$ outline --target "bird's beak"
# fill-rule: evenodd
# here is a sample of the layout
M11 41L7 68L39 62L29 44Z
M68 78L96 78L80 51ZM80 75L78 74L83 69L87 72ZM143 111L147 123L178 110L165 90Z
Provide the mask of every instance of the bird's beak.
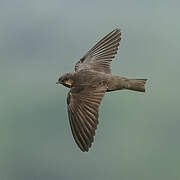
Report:
M57 82L56 82L57 85L61 83Z

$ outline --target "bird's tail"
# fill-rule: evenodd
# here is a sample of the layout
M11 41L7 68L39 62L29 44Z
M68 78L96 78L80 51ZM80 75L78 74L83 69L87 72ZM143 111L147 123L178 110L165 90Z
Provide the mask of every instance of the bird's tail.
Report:
M125 89L133 90L136 91L145 92L145 86L147 79L128 79L126 82Z

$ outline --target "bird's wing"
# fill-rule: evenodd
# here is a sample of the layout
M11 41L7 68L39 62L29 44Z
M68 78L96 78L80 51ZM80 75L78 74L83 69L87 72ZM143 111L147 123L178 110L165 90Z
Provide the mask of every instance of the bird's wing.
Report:
M83 69L91 69L100 72L111 73L110 64L110 63L117 53L118 48L120 40L121 40L121 33L119 29L115 29L98 42L94 47L87 52L85 56L78 61L75 66L75 71L79 71Z
M94 139L95 131L97 127L98 121L98 112L99 106L104 95L107 89L107 86L102 84L103 85L95 86L88 86L74 87L69 91L67 99L67 105L69 120L73 136L76 142L79 147L83 152L88 150L91 146L92 143Z

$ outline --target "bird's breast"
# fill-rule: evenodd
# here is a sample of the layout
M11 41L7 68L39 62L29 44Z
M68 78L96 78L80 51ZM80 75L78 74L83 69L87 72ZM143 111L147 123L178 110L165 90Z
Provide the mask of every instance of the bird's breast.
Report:
M99 82L103 82L107 80L106 75L107 74L95 71L80 71L80 72L76 74L75 80L75 84L78 85L95 85L101 83Z

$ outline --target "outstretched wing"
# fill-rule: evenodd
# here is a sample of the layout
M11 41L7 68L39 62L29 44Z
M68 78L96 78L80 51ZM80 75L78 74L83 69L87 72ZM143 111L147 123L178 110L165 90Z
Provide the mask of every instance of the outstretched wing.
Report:
M75 71L79 71L83 69L91 69L100 72L111 73L110 67L110 63L117 53L118 48L120 40L121 40L121 33L119 29L115 29L98 42L94 47L87 52L85 56L78 61L75 66Z
M77 144L82 151L88 151L91 146L94 139L95 131L97 127L98 121L98 112L99 106L104 95L107 89L107 86L103 85L102 85L98 87L94 86L74 87L69 91L67 99L67 105L69 120L73 136Z

